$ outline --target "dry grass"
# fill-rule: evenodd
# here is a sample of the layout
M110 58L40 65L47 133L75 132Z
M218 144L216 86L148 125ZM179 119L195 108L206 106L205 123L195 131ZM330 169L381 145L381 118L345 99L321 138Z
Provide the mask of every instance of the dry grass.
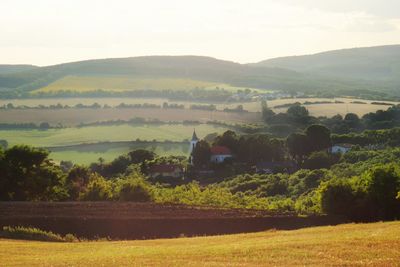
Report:
M0 240L0 253L1 265L6 266L400 266L400 222L391 222L389 223L359 224L352 224L329 227L319 227L290 231L270 231L258 233L209 237L170 239L139 241L101 242L66 243L52 243L28 241Z
M230 123L256 123L261 121L261 114L252 112L244 113L238 113L217 111L193 110L170 109L150 108L137 108L115 109L82 109L75 108L71 109L48 110L44 109L26 110L18 109L0 110L0 123L36 123L47 122L53 125L60 123L65 126L76 126L82 123L86 123L102 121L117 120L129 120L136 117L151 119L157 119L161 121L177 121L194 120L202 122L213 121L224 121Z
M276 106L286 104L299 102L300 103L308 102L327 101L331 102L338 101L345 102L343 103L316 104L304 106L309 110L311 115L316 116L324 116L331 117L338 114L343 115L343 116L348 113L354 113L360 116L364 115L371 112L375 112L378 110L387 110L390 106L370 104L373 102L383 102L381 101L362 100L351 98L336 98L332 99L318 98L300 98L298 99L282 99L267 101L269 107L273 109L276 112L286 112L287 108L273 108ZM363 104L350 103L354 101L359 101L367 103ZM394 104L398 104L397 102L383 101L384 102L388 102Z

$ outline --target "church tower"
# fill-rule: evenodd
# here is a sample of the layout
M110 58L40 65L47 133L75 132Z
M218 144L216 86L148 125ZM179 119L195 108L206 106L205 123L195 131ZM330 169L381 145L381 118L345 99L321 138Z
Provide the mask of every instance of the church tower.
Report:
M199 140L196 134L195 129L194 130L191 141L190 142L189 154L190 156L189 161L192 165L193 163L193 157L192 155L193 151L197 144Z
M191 155L196 145L199 140L196 134L195 129L194 130L191 141L190 142L190 147L189 151L190 155Z

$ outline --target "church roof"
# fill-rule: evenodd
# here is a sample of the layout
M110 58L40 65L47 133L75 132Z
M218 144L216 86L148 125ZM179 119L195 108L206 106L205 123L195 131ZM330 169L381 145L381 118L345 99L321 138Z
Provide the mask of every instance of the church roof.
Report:
M192 140L190 141L198 141L199 140L196 134L195 129L193 133Z

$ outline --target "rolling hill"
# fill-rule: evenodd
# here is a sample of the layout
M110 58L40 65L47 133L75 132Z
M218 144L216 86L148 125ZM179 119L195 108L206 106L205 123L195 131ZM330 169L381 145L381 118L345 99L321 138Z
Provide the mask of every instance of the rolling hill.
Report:
M28 71L39 67L31 65L5 65L0 64L0 74L5 74L16 73L24 71Z
M250 65L258 67L271 67L282 68L304 73L311 73L335 77L346 78L372 80L383 80L398 79L400 75L400 45L394 45L390 46L383 46L364 48L356 48L331 51L310 55L288 57L276 58L263 61Z
M177 88L167 88L173 90L192 89L198 87L214 86L220 84L239 87L293 91L302 91L308 93L313 93L351 95L359 96L364 94L380 97L400 96L400 45L365 48L358 48L332 51L311 55L271 59L251 64L241 64L209 57L195 56L153 56L88 60L44 67L22 66L11 66L0 68L0 97L15 97L28 95L35 90L47 93L53 91L82 91L103 90L112 89L121 91L133 88L145 90L166 90L165 80L169 82L169 87L174 87L176 79Z

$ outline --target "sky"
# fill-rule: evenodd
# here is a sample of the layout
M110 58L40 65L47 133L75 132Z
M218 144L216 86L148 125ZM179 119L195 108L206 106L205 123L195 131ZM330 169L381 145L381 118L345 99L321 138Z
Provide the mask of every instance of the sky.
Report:
M308 54L337 49L394 44L400 44L400 0L194 0L72 0L0 0L0 64L32 64L41 66L88 59L156 55L196 55L209 56L242 63L256 62L275 57Z

